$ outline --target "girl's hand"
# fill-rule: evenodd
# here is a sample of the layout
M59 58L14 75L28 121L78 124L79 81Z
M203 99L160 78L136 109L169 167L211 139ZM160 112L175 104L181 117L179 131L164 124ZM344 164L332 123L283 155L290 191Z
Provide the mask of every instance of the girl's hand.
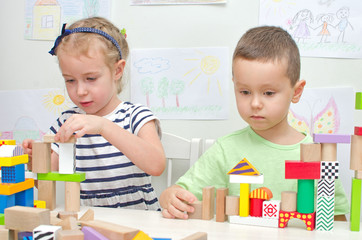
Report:
M61 127L58 132L55 136L55 140L61 142L66 142L75 132L75 137L78 138L82 137L86 134L102 134L103 129L105 122L105 121L109 121L106 119L98 116L92 115L74 114L68 119L66 121Z

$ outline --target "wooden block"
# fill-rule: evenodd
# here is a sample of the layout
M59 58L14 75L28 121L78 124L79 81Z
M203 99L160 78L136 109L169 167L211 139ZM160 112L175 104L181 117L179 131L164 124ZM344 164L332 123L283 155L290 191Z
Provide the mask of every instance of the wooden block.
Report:
M281 206L280 210L282 211L289 212L293 212L297 210L297 192L293 191L285 191L281 192Z
M317 162L321 161L321 144L319 143L302 143L300 146L300 158L302 162Z
M240 186L239 211L239 216L242 217L247 217L249 216L250 204L250 200L249 196L250 192L250 184L245 183L241 183Z
M3 240L8 240L9 238L9 229L1 228L0 231L0 239Z
M320 162L304 162L287 160L285 162L285 179L320 179Z
M191 219L202 219L202 201L195 201L194 203L190 204L193 208L194 206L194 212L190 213L188 213L188 218Z
M314 179L298 179L297 203L297 212L305 214L310 214L314 212L315 210L315 192Z
M233 216L229 216L229 222L235 224L249 225L253 226L272 227L277 228L278 226L278 219L267 218L255 217L247 217Z
M61 226L63 230L77 230L78 228L78 226L76 218L74 217L68 216L70 217L68 217L55 225L57 226Z
M93 209L89 209L80 217L79 221L89 221L94 220L94 211Z
M250 202L249 215L252 217L262 217L262 209L264 200L263 199L251 198L250 197Z
M38 180L38 200L41 200L46 202L46 205L47 209L54 210L56 206L56 182L52 181L50 181Z
M351 146L350 165L350 169L353 170L361 171L362 169L362 136L354 135L352 135Z
M47 173L51 171L51 147L50 143L38 142L33 142L32 147L32 172L37 173Z
M40 225L34 229L33 232L33 238L36 240L40 240L55 239L59 231L61 231L61 227L60 226L44 225Z
M339 162L337 161L332 162L328 162L322 161L321 164L321 179L329 179L333 180L338 179L339 173Z
M316 217L316 229L322 231L329 231L333 230L334 222L334 209L335 201L334 196L317 196Z
M207 240L207 233L205 232L199 232L195 233L186 237L181 239L182 240Z
M362 92L356 92L355 107L356 110L361 110L362 108Z
M31 207L16 206L10 207L5 209L5 226L7 229L23 231L31 231L38 226L43 224L48 225L50 224L50 211L47 209L35 208Z
M57 240L85 240L83 232L80 230L62 230L57 233Z
M263 202L262 217L264 218L277 219L279 218L279 214L281 202L280 200L273 200L269 201L265 201Z
M139 230L133 228L127 227L112 223L96 220L92 221L81 222L81 226L87 226L92 228L110 240L131 240L135 237Z
M71 174L75 172L75 144L71 143L59 143L59 173L64 174Z
M335 143L322 143L321 146L321 153L322 157L321 161L337 161L337 144Z
M38 180L58 181L71 182L80 182L85 181L86 178L85 173L78 173L66 174L62 174L58 172L51 172L47 173L38 173L37 176Z
M21 155L12 157L0 157L0 167L4 166L8 167L13 166L20 164L23 164L28 163L29 159L27 154L23 154L25 155Z
M23 191L34 187L34 179L25 179L25 181L17 183L0 183L0 194L3 195L12 195Z
M79 212L80 210L80 183L78 182L65 182L65 211L72 211Z
M64 220L69 217L75 217L73 218L78 219L78 213L74 211L60 211L57 216L59 218L62 220Z
M43 142L48 143L54 143L56 142L54 138L55 138L55 135L53 134L45 134L43 137ZM67 143L76 143L76 139L74 135L70 137L68 141L64 142Z
M313 136L313 141L316 143L350 143L351 139L350 135L334 134L328 134L314 133Z
M262 174L258 175L229 175L229 182L232 183L240 183L257 184L263 184L264 182L264 175Z
M84 226L81 231L84 233L84 238L87 240L87 239L96 240L108 240L108 238L107 238L92 228L90 227Z
M355 170L354 177L354 178L358 179L362 179L362 170Z
M327 196L334 197L335 193L335 180L333 179L320 179L318 180L317 189L317 196Z
M202 219L205 220L209 220L213 218L214 216L215 189L213 186L208 186L210 187L204 187L203 190L202 209Z
M361 194L362 180L353 178L352 181L351 200L350 222L350 227L351 231L360 231L360 222L361 202Z
M142 231L139 231L136 235L132 240L153 240L153 238L149 237L147 234Z
M239 215L239 203L240 201L239 196L226 196L226 209L225 211L227 216Z
M227 216L225 215L226 197L228 194L228 188L218 188L216 192L216 222L223 222L227 220Z
M354 127L354 135L362 136L362 127L356 127L358 126Z
M309 214L305 214L297 212L288 212L280 211L279 218L278 228L284 228L288 225L288 221L291 219L301 219L306 225L308 231L313 231L315 227L315 212Z

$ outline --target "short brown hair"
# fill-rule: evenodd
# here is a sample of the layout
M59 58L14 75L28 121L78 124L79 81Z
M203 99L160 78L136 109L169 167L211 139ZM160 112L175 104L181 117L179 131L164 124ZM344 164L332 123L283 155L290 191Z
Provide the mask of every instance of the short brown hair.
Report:
M117 48L113 43L103 36L99 34L86 32L80 32L78 33L74 33L67 36L63 37L61 42L55 51L57 52L59 49L71 51L77 54L83 54L87 55L90 47L92 46L92 41L96 39L102 42L102 49L104 52L106 64L112 69L113 68L113 64L117 62L121 59L120 54ZM70 25L67 29L72 29L82 27L86 27L91 28L98 29L106 33L115 39L118 43L121 49L122 55L122 59L126 60L129 54L129 47L124 35L120 31L116 26L106 19L101 17L90 17L92 18L81 19ZM121 77L117 82L117 93L121 92L122 88Z
M295 42L288 32L279 27L267 26L262 26L248 30L240 39L235 49L233 56L233 61L237 58L242 58L247 60L270 61L280 61L286 60L287 66L287 76L290 80L293 87L300 77L300 56L298 48Z

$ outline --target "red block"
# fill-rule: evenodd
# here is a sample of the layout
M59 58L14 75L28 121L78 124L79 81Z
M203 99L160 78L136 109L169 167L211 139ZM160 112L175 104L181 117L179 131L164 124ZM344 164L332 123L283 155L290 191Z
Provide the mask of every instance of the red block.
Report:
M321 162L304 162L287 160L285 162L285 179L320 179L320 168Z
M354 130L354 135L362 136L362 127L355 127Z
M251 198L250 201L250 216L257 217L262 217L262 211L264 199Z

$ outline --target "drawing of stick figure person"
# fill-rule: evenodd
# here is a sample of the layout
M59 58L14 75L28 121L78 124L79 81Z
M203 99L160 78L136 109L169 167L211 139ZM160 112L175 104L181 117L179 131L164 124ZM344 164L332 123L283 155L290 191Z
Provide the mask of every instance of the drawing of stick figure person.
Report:
M313 22L313 18L312 13L311 11L307 9L302 9L304 10L300 10L294 17L292 22L292 26L296 26L296 28L292 35L297 42L301 39L302 39L304 43L304 40L310 37L309 24Z
M321 36L320 43L323 42L327 42L327 37L331 35L328 29L328 27L333 21L333 14L329 13L330 14L321 14L316 17L316 21L317 23L321 23L322 24L317 27L314 29L321 28L321 30L318 35Z
M352 25L351 24L348 19L349 15L349 8L345 7L341 7L336 13L337 18L340 20L338 24L336 26L340 32L339 36L338 37L337 42L344 42L345 31L349 25L353 31L354 30Z

